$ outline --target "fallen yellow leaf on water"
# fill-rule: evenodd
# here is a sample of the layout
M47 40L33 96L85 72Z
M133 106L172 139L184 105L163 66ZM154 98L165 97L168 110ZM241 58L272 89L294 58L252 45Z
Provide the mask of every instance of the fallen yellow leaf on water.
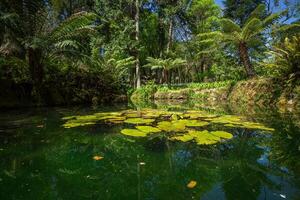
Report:
M99 156L94 156L93 159L98 161L99 160L103 159L105 157Z
M197 184L197 182L193 180L191 181L187 184L188 189L189 188L194 188Z

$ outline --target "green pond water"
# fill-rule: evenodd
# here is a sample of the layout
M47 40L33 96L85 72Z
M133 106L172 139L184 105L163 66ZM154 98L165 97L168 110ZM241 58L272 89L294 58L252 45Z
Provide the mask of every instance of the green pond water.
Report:
M173 200L180 199L232 199L236 200L253 199L300 199L300 113L284 113L263 109L253 109L240 112L230 108L218 109L198 107L194 105L172 105L154 106L139 108L129 105L102 106L96 107L47 108L0 111L0 199L113 199L138 199L155 200L168 199Z

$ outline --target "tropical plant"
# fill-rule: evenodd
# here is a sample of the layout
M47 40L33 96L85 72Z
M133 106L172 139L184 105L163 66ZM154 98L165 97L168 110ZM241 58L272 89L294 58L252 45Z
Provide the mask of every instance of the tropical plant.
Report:
M35 86L41 85L43 78L44 69L43 65L43 61L47 53L51 55L51 53L59 52L61 54L62 51L67 50L70 52L80 48L80 43L75 40L87 36L87 33L92 31L91 23L96 19L94 14L83 12L75 14L60 24L56 27L51 26L50 20L53 20L52 16L47 10L47 4L45 1L36 0L30 1L23 5L19 1L14 4L6 2L7 6L5 13L1 13L1 17L2 25L6 34L10 36L5 43L2 43L0 53L7 55L19 55L19 57L23 57L27 56L28 63L31 71L32 80Z
M271 71L272 74L276 76L300 76L300 36L299 34L290 38L285 38L284 42L273 46L272 50L271 50L266 53L269 55L269 59L266 61L261 63L263 66L268 67Z
M158 69L162 69L162 79L164 83L167 83L168 81L168 74L169 70L177 68L182 66L186 64L186 60L180 59L182 58L174 58L176 59L169 58L165 59L159 58L155 58L149 57L147 58L148 64L144 65L144 67L149 67L153 70Z
M261 3L250 15L248 19L242 27L240 26L232 20L225 18L221 20L221 24L222 28L221 32L217 31L212 33L208 33L210 36L215 35L215 38L220 38L222 42L232 44L234 44L238 51L240 59L245 69L246 73L248 77L252 77L256 74L253 66L250 59L249 53L249 49L252 45L256 45L261 44L261 34L265 32L273 23L281 17L281 13L272 14L266 17L264 15L265 6ZM203 34L199 36L206 36Z

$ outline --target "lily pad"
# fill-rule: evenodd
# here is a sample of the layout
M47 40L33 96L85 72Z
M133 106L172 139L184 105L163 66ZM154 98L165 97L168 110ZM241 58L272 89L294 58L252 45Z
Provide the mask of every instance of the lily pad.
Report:
M221 138L225 139L229 139L233 137L232 134L229 133L224 131L218 131L210 132L206 130L202 131L199 131L191 130L187 133L182 135L170 137L171 140L176 140L184 142L188 142L189 141L194 140L198 143L197 144L201 145L205 144L206 145L213 144L217 143L221 141Z
M223 126L235 128L240 128L255 129L260 130L267 131L271 132L275 130L275 129L267 127L262 124L253 122L244 122L240 124L226 124Z
M142 115L138 113L128 113L124 115L128 118L138 118Z
M226 139L230 139L234 136L232 134L224 131L211 131L213 132L209 132L212 134L219 137Z
M209 123L204 121L192 120L186 119L184 120L179 120L179 122L181 122L185 124L185 126L190 127L200 127L204 126L209 125Z
M151 119L137 118L130 118L124 121L125 123L136 124L147 124L151 123L155 121L155 119Z
M221 138L210 133L208 132L210 131L205 130L203 131L189 131L189 134L194 136L195 140L197 143L198 144L203 145L201 144L206 144L206 145L218 143L221 139Z
M74 121L70 121L64 124L63 125L64 128L71 128L83 126L89 125L93 125L96 123L94 122L86 122Z
M242 122L242 127L250 129L256 129L268 131L274 131L275 129L267 127L262 124L253 122L244 122L243 124Z
M148 133L156 133L161 132L161 130L155 127L149 126L136 126L137 129L143 132Z
M145 132L143 132L139 130L135 129L124 129L120 131L122 132L121 133L125 135L136 137L144 137L148 134Z
M187 184L187 187L191 189L195 187L197 184L197 182L193 180L191 181Z
M115 116L112 118L107 119L107 121L114 123L123 123L124 120L126 120L126 117Z
M78 116L77 115L76 120L81 121L97 121L98 120L97 116L93 115L86 115L84 116Z
M169 121L163 121L158 123L157 128L163 131L170 132L180 132L185 130L185 124L181 122L179 121L181 120L175 120L171 122Z
M176 140L184 142L187 142L192 140L195 138L193 136L188 134L183 134L185 135L175 136L170 138L170 140Z
M76 116L67 116L62 118L63 120L67 120L76 119Z
M205 119L212 122L212 123L216 123L229 124L227 123L234 124L241 124L242 122L242 117L238 116L230 115L226 115L222 116L214 118L211 118Z

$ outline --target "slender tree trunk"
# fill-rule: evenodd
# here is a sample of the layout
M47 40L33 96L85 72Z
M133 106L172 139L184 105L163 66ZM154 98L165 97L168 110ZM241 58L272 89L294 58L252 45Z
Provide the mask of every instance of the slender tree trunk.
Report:
M246 44L245 42L241 42L239 45L239 50L240 58L244 66L246 71L247 77L251 77L255 76L255 72L253 67L250 61L248 53L248 49Z
M162 75L163 83L166 84L168 83L168 70L164 68L163 67Z
M137 47L136 52L136 88L140 88L141 84L140 75L140 66L139 55L139 51ZM135 18L136 34L135 38L137 43L139 43L139 0L136 0L135 3L136 11Z
M172 39L173 33L173 22L171 18L170 20L168 34L168 39L167 50L167 54L168 54L172 45L172 41L173 37Z
M29 48L28 51L28 59L31 76L33 83L33 87L32 92L31 90L33 96L37 102L37 103L41 103L42 89L42 84L44 72L42 64L42 51L41 49L37 49Z
M158 6L158 12L157 10L158 14L158 37L159 53L159 57L162 57L163 56L163 52L165 47L165 33L163 17L163 9L161 5Z
M36 49L30 48L28 50L28 58L30 70L33 82L35 86L41 85L43 78L43 67L41 62L42 58L42 52L40 49Z

